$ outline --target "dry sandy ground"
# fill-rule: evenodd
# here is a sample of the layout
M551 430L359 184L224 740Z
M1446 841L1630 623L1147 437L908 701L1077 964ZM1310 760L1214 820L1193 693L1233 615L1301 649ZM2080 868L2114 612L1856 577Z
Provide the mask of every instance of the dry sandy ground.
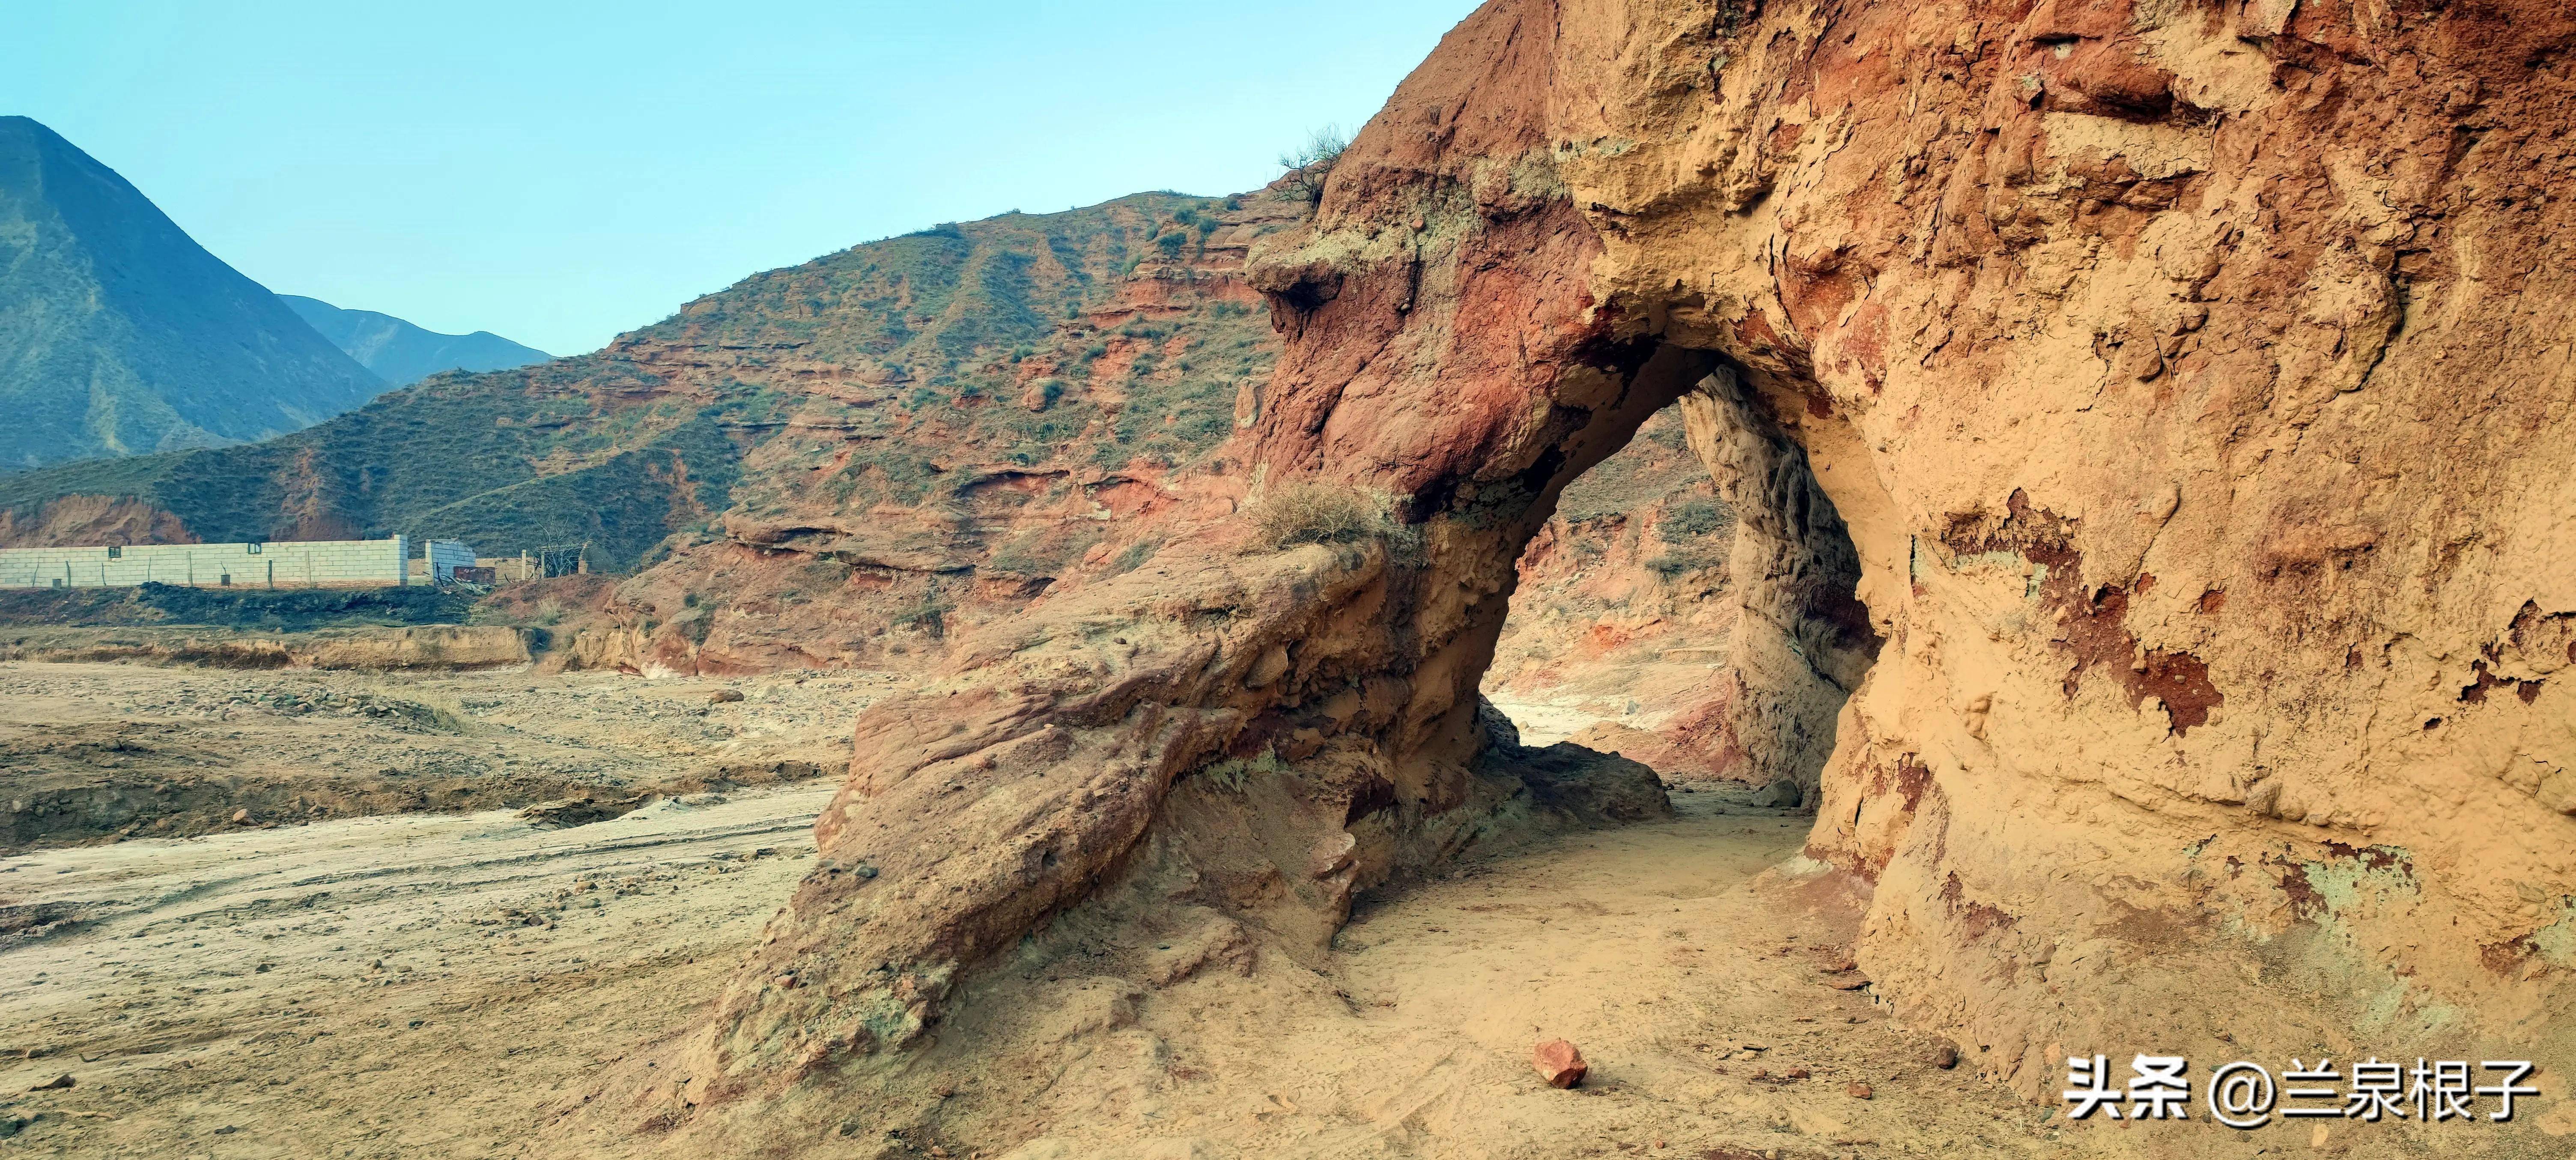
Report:
M504 1153L601 1064L680 1025L714 989L812 858L809 822L826 788L736 794L722 803L665 802L616 821L546 832L501 813L363 819L215 836L41 852L0 863L0 891L85 915L79 926L0 949L0 1101L27 1124L2 1154L163 1157L457 1157ZM947 1150L1037 1156L1514 1156L1665 1155L2048 1154L2044 1115L1931 1060L1931 1048L1831 971L1851 909L1828 889L1756 879L1795 850L1804 818L1734 806L1686 793L1680 819L1557 839L1376 900L1357 917L1320 974L1273 956L1250 979L1219 972L1131 1002L1132 1017L1094 1027L1077 1063L1045 1082L1019 1122L994 1116ZM1525 1063L1532 1042L1557 1035L1582 1044L1595 1071L1575 1092L1545 1088ZM1068 995L1134 992L1133 984L1069 977ZM68 1073L72 1088L24 1091Z
M615 820L561 830L536 829L507 812L369 818L183 840L139 840L0 859L0 895L78 916L73 929L0 942L0 1125L29 1119L0 1155L181 1158L486 1156L522 1137L539 1107L627 1048L688 1015L685 997L710 994L812 860L811 819L832 791L823 785L665 801ZM27 1093L63 1074L74 1087Z
M1264 951L1248 974L1210 968L1160 988L1079 970L1078 934L1003 968L994 992L1042 993L1043 1003L965 1005L932 1052L978 1078L900 1141L852 1120L848 1156L1469 1158L2041 1155L2130 1153L2143 1138L2093 1133L2060 1141L2055 1120L1974 1078L1974 1054L1953 1071L1935 1066L1935 1041L1901 1026L1839 967L1857 910L1837 879L1785 876L1809 819L1750 807L1732 792L1682 792L1677 819L1549 839L1371 899L1319 962ZM568 829L538 830L509 812L375 817L38 851L0 859L0 894L22 919L0 941L0 1133L0 1157L438 1157L573 1155L530 1132L612 1061L680 1028L719 987L813 858L809 821L831 792L820 783L665 800L622 818ZM1594 1072L1577 1091L1547 1089L1526 1062L1534 1041L1561 1035L1582 1045ZM287 679L149 670L111 676L151 682ZM656 696L649 684L626 691L572 683L558 696ZM616 728L607 700L597 713L550 729ZM1025 1057L985 1045L1046 1043Z
M884 674L649 681L603 673L539 674L525 669L461 673L261 672L132 664L0 663L0 849L95 840L120 834L156 836L397 812L482 809L597 793L676 792L837 774L846 762L848 725L857 708L902 679ZM742 699L709 703L721 691Z
M1744 805L1744 791L1681 792L1677 819L1553 838L1378 897L1359 912L1319 971L1267 954L1249 977L1210 971L1160 991L1043 964L1062 994L950 1029L961 1056L992 1040L1043 1041L1038 1025L1088 1026L1088 1048L1047 1058L990 1058L991 1092L960 1091L953 1127L915 1145L1020 1160L1170 1158L1542 1158L1631 1155L1699 1158L2067 1155L2050 1115L1976 1079L1974 1058L1951 1070L1936 1066L1939 1041L1893 1022L1841 962L1856 910L1840 879L1787 877L1775 868L1794 858L1809 819ZM1579 1044L1593 1071L1577 1090L1546 1087L1528 1062L1536 1042L1557 1036Z
M39 848L0 861L0 1147L37 1155L479 1156L524 1132L532 1102L686 1013L674 997L711 991L811 860L810 819L837 784L851 715L902 677L864 673L677 682L518 670L439 674L261 672L122 664L0 663L0 800ZM416 810L595 790L691 790L615 820L565 829L537 828L507 809L467 814ZM147 829L215 830L209 837L100 843L99 814ZM790 780L827 772L804 786L706 792L727 779ZM76 1086L26 1095L24 1089L68 1073Z
M142 1157L461 1157L523 1151L525 1132L609 1059L675 1029L718 986L811 859L810 816L830 793L814 786L663 803L599 825L540 831L508 814L392 817L34 853L0 862L0 892L81 918L0 948L0 1118L29 1121L0 1154ZM1320 973L1272 955L1251 978L1216 971L1143 1000L1126 982L1065 977L1068 995L1129 995L1133 1016L1093 1025L1078 1061L1041 1085L1021 1119L986 1119L955 1155L1124 1155L1474 1157L1723 1153L2049 1155L2041 1113L1927 1060L1928 1046L1828 971L1848 902L1752 883L1796 848L1804 817L1718 808L1716 794L1683 794L1681 819L1562 838L1369 902ZM1540 1085L1524 1060L1537 1036L1570 1036L1592 1058L1592 1081L1569 1094ZM956 1053L974 1050L975 1029L956 1029ZM62 1074L75 1086L27 1093Z

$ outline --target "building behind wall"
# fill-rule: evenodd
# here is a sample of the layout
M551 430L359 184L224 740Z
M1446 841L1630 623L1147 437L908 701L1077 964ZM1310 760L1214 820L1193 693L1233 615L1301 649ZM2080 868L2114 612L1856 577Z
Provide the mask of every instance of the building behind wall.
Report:
M268 542L178 545L141 545L0 549L0 587L112 587L157 583L211 587L273 587L278 588L402 586L408 582L409 539L399 536L384 540Z
M432 539L423 542L421 556L409 562L409 575L413 583L446 584L456 582L459 578L455 571L460 568L474 569L479 563L471 546L460 541Z

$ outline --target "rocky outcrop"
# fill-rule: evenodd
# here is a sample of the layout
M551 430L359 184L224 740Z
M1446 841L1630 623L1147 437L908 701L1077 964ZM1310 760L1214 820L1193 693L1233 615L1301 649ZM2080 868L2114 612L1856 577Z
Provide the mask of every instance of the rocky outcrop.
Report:
M1678 401L1692 443L1734 511L1740 512L1729 562L1739 600L1724 671L1717 679L1709 727L1727 753L1743 755L1731 777L1761 785L1780 785L1787 800L1811 800L1835 743L1837 715L1874 660L1882 643L1867 610L1853 594L1862 572L1850 534L1804 453L1731 365L1719 365Z
M2284 7L2109 4L1833 12L1781 6L1703 38L1653 19L1589 33L1568 16L1556 89L1656 95L1656 99L1566 104L1553 129L1566 182L1604 239L1593 282L1619 325L1720 353L1812 463L1859 550L1858 594L1888 645L1845 713L1811 851L1878 883L1861 959L1900 1005L1968 1033L1979 1065L2037 1094L2064 1053L2180 1022L2192 1052L2231 1051L2217 1039L2534 1047L2524 1022L2560 1004L2565 967L2549 957L2570 885L2549 778L2575 754L2549 689L2570 607L2561 496L2525 483L2530 465L2564 447L2569 383L2539 356L2565 327L2509 305L2551 295L2567 214L2526 182L2558 164L2569 25L2558 10L2399 13L2333 4ZM2353 997L2312 1006L2283 1000L2297 986Z
M1366 884L1457 848L1499 801L1475 770L1477 698L1524 552L1565 487L1673 403L1737 514L1738 674L1731 724L1746 749L1821 800L1808 852L1874 892L1857 958L1906 1018L1950 1031L1977 1069L2037 1096L2065 1054L2146 1045L2200 1057L2283 1057L2321 1042L2380 1054L2570 1056L2562 1018L2576 868L2568 858L2576 622L2567 368L2569 206L2546 182L2568 164L2576 17L2540 3L2435 8L2309 3L1558 4L1496 0L1456 29L1339 160L1311 223L1263 244L1250 270L1288 344L1253 422L1222 458L1249 465L1250 502L1340 487L1387 513L1373 532L1262 538L1244 521L1169 514L1155 564L971 636L938 686L863 713L850 782L817 829L825 853L668 1087L632 1106L703 1126L746 1097L884 1080L967 975L1033 927L1176 859L1280 885L1264 894L1203 872L1177 896L1309 936Z

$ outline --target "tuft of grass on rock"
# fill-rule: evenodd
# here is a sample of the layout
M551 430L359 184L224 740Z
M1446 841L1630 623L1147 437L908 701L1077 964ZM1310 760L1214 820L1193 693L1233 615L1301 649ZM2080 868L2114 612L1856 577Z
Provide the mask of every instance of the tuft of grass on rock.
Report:
M1345 486L1316 481L1299 481L1275 488L1249 511L1260 544L1277 551L1300 544L1336 544L1353 542L1384 532L1388 521L1382 505L1366 493Z

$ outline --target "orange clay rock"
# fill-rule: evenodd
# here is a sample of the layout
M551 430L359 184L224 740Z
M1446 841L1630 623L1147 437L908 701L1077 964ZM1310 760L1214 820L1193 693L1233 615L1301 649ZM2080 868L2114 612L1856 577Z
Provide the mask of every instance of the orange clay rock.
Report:
M1577 1086L1587 1074L1588 1068L1579 1049L1568 1040L1555 1039L1538 1043L1533 1052L1533 1066L1545 1083L1552 1087L1565 1089Z
M1312 953L1359 888L1454 847L1501 792L1475 769L1477 696L1522 554L1564 486L1674 402L1736 521L1733 736L1746 756L1819 798L1809 866L1872 886L1859 964L1909 1023L1954 1037L1981 1072L2039 1097L2069 1053L2145 1051L2258 1061L2333 1042L2380 1055L2569 1060L2566 972L2576 966L2576 523L2576 316L2576 212L2559 177L2576 165L2576 14L2543 0L2469 6L2120 0L1559 4L1495 0L1455 29L1341 157L1312 221L1257 245L1249 270L1288 346L1232 456L1250 466L1254 514L1304 480L1366 498L1383 523L1169 516L1155 561L977 631L939 684L861 714L849 784L817 825L823 856L662 1087L613 1106L679 1129L820 1072L889 1085L963 979L1049 915L1106 901L1150 873L1166 902L1233 914L1294 953ZM1317 880L1311 853L1336 830L1353 836L1350 861Z

